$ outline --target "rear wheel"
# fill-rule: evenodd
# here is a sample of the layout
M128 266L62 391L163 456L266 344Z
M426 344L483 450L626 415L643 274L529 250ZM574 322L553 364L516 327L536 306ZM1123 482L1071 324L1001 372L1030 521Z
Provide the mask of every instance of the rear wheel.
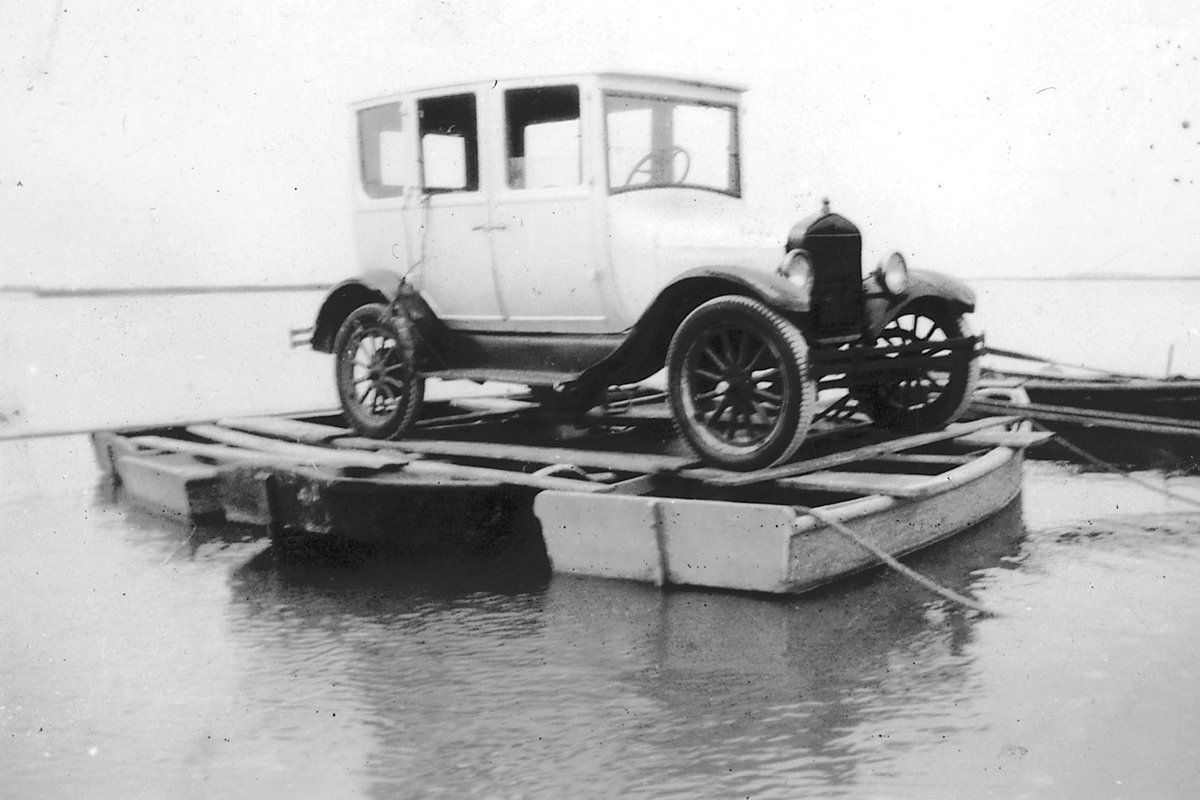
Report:
M803 442L812 419L816 393L815 385L808 375L808 347L797 327L756 299L740 296L721 296L699 306L682 321L671 342L667 359L669 400L677 429L684 440L710 465L731 470L754 470L776 465L791 457Z
M920 344L930 347L930 355L938 357L929 364L902 377L870 386L856 392L862 409L877 425L902 432L911 433L940 428L959 418L969 404L979 378L980 365L977 356L958 355L936 350L938 342L972 335L969 324L963 315L944 303L917 303L888 323L878 337L878 345L899 345Z
M336 384L342 407L349 422L356 431L365 436L379 439L398 438L413 425L419 416L424 393L424 378L416 371L414 338L406 321L391 313L386 305L370 304L358 308L347 317L338 331L334 347Z

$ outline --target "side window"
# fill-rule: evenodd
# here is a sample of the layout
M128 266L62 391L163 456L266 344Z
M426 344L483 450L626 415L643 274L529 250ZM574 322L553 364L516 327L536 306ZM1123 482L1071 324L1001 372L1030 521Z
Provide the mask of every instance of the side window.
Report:
M361 165L361 175L364 189L370 197L377 198L400 196L404 191L404 156L401 129L402 114L399 102L383 105L359 111L357 115Z
M578 87L574 85L511 90L505 94L508 187L518 189L526 189L575 186L581 182L580 103Z
M429 192L474 191L479 189L479 169L476 103L473 93L418 100L419 128L424 189Z

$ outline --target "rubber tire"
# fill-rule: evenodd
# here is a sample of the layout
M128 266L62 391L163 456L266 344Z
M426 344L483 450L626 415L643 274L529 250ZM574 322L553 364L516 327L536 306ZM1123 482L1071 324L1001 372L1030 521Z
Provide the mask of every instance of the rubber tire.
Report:
M792 457L805 439L813 417L817 390L808 372L808 347L800 329L757 299L735 295L716 297L700 305L687 316L674 333L667 355L667 386L669 403L679 435L708 465L728 470L751 471L775 466ZM689 374L703 355L702 349L722 328L749 331L770 348L770 353L778 360L780 409L772 428L760 441L744 445L729 442L699 421L694 393L700 390ZM755 388L765 381L756 381Z
M964 366L951 371L939 397L927 405L904 405L904 401L896 399L897 383L883 384L854 392L859 400L859 408L867 414L877 426L904 433L916 433L939 429L957 420L969 406L980 376L980 359L976 355ZM896 319L915 314L925 317L941 328L948 339L972 336L970 325L964 316L941 302L917 302ZM889 332L901 329L894 320L887 325L877 338L880 344L889 343Z
M405 321L395 315L384 304L369 304L360 307L347 316L339 329L334 341L335 375L337 390L347 421L361 435L375 439L397 439L410 429L420 416L424 393L424 378L416 369L414 336ZM363 369L364 365L355 362L361 343L371 333L395 344L379 351L384 353L384 365L393 378L388 384L394 391L394 405L381 413L374 411L366 401L370 395L370 388L360 396L356 390L355 369ZM359 384L369 379L359 374ZM373 389L382 383L375 379Z

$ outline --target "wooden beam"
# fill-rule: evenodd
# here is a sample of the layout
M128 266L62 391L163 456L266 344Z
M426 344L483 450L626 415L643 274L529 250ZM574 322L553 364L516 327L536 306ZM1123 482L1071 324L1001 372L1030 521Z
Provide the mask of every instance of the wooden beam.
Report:
M775 482L780 487L796 489L854 493L865 495L875 494L906 498L923 496L928 493L928 483L937 476L896 473L885 473L834 471L823 471L800 476L779 479Z
M976 456L965 454L925 454L889 453L878 456L871 460L889 463L940 466L958 466L972 461Z
M1104 411L1071 407L1036 404L1019 404L990 400L973 400L972 407L984 413L1014 413L1026 418L1052 422L1066 422L1085 426L1104 427L1150 433L1157 433L1196 437L1200 437L1200 421L1180 419L1168 417Z
M411 459L395 453L354 453L333 450L329 448L286 442L236 431L215 425L196 425L185 428L189 433L231 446L291 457L299 466L316 461L330 463L338 458L333 453L340 453L341 465L373 468L386 468L408 463Z
M135 445L158 451L177 452L208 459L220 463L240 463L289 469L314 466L331 468L364 467L362 459L348 458L351 454L327 448L316 448L319 452L303 459L294 456L248 449L224 444L209 444L153 435L131 437L129 441Z
M224 427L246 432L299 443L314 445L326 443L332 439L351 434L350 429L279 417L247 417L243 418L223 419L216 424Z
M718 486L743 486L816 472L838 466L871 459L878 456L954 439L988 428L1006 425L1016 421L1016 417L992 417L965 423L954 423L939 431L903 437L817 458L753 472L741 473L709 468L691 469L680 473L685 477L699 480Z
M649 473L680 470L697 463L696 458L671 456L496 443L412 439L396 441L386 441L352 437L333 441L334 446L355 449L396 451L436 456L482 458L543 464L569 464L581 467L639 473Z
M415 460L405 466L404 473L446 477L460 480L493 482L516 486L524 486L542 489L588 493L597 493L609 491L612 487L608 484L583 480L538 475L509 470L467 466L433 460Z

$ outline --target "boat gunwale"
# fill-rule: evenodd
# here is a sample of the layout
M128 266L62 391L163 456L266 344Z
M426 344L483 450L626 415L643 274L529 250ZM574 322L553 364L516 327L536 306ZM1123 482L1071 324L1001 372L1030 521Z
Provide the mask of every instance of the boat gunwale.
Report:
M876 493L819 507L822 515L841 522L888 510L901 504L916 503L947 493L988 475L997 470L1014 457L1017 451L1006 446L996 446L972 461L932 477L920 487L929 487L922 493L904 497ZM809 514L800 514L794 524L794 530L798 533L825 527L826 523Z

